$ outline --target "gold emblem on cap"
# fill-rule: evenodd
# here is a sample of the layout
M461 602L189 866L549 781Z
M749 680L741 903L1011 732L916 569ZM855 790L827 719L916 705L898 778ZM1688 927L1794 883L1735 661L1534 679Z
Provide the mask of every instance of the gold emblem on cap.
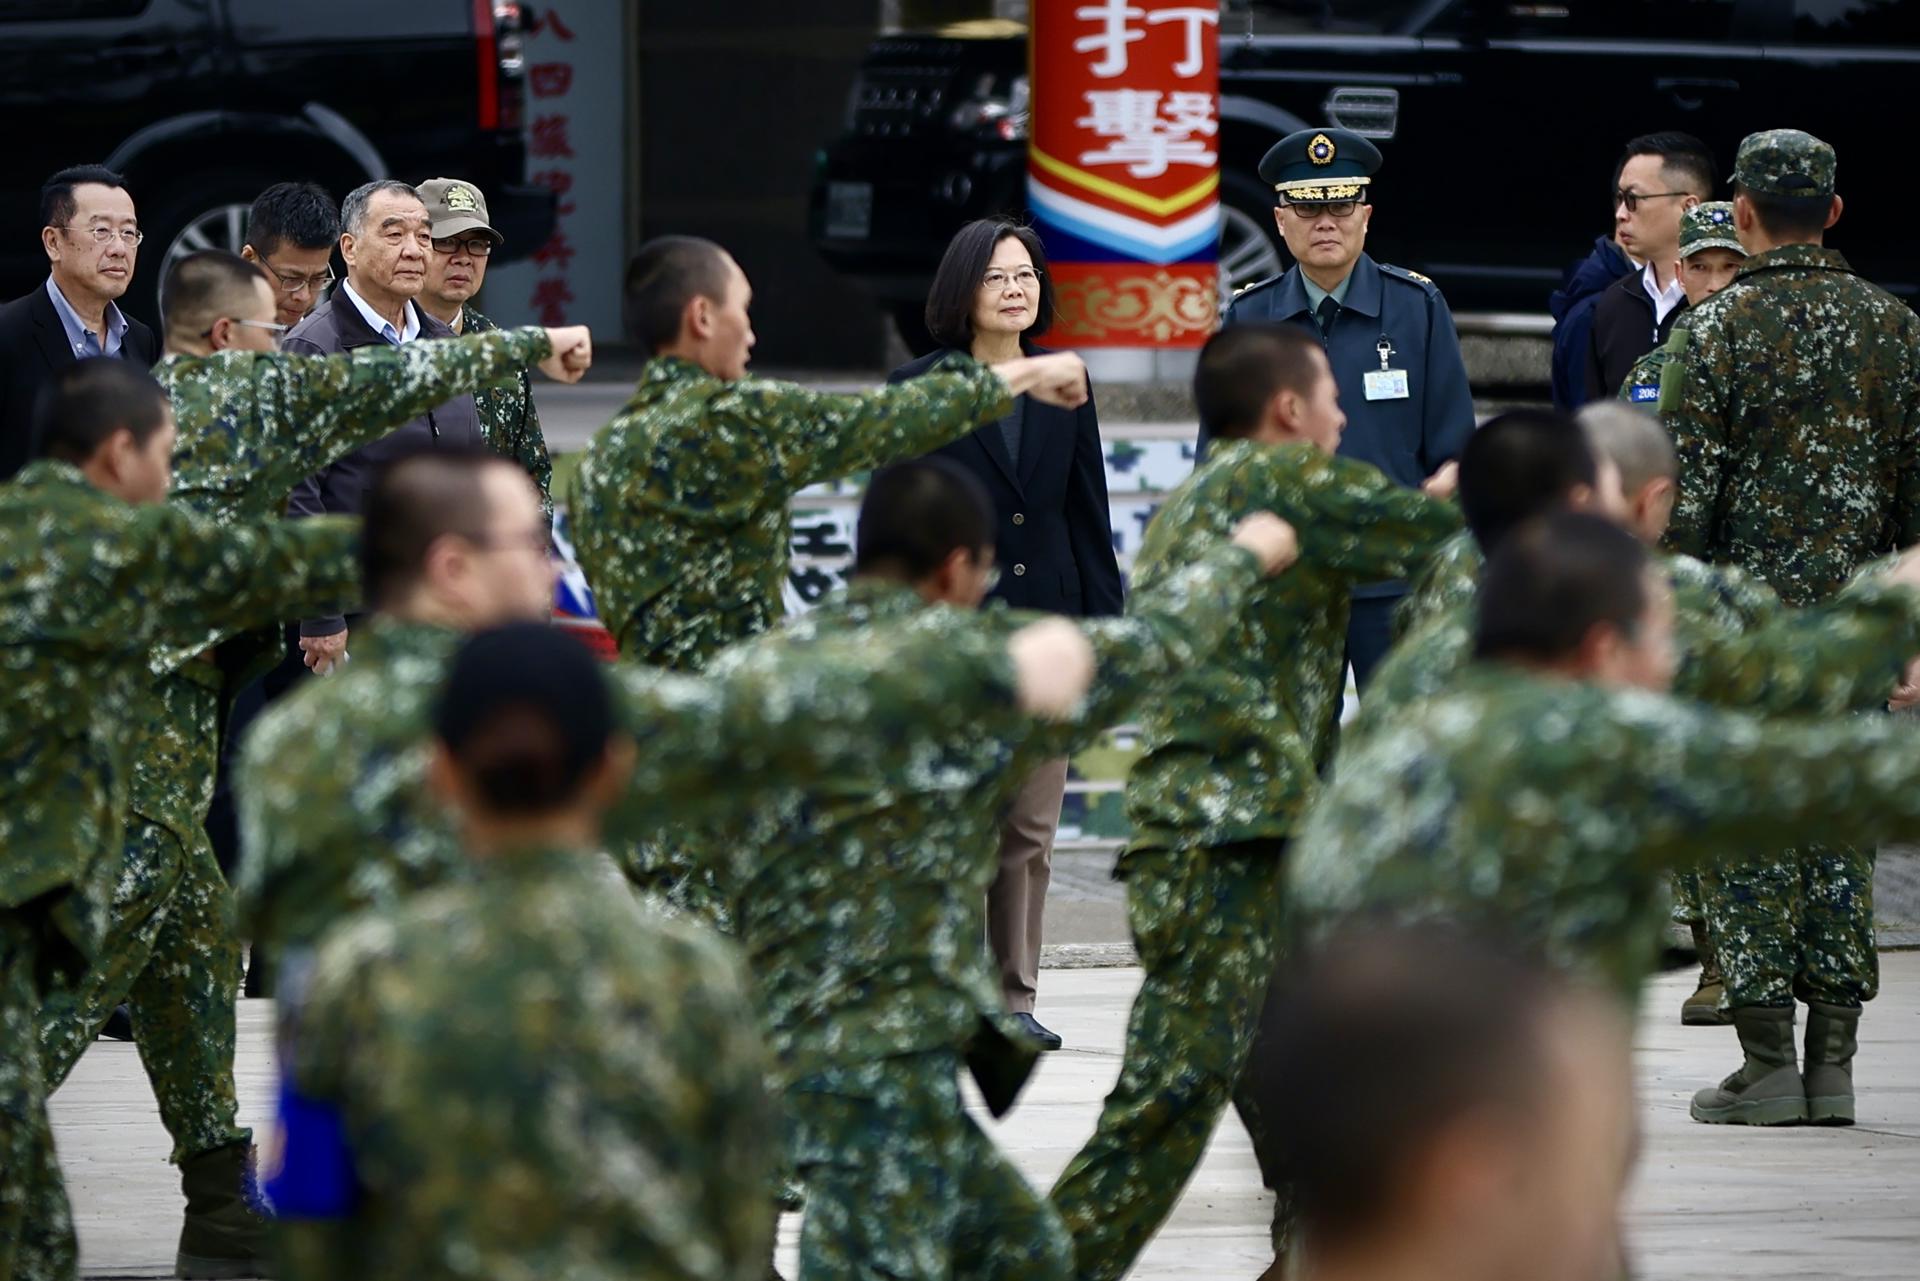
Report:
M1307 147L1307 158L1318 167L1332 163L1337 153L1333 142L1325 133L1317 133L1310 141Z
M450 186L445 193L444 202L448 211L459 212L475 212L478 208L477 197L470 187L458 184Z

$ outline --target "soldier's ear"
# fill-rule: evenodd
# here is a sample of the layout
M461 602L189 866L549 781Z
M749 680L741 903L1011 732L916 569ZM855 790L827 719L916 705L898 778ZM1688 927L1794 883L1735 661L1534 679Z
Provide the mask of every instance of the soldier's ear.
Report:
M609 741L600 761L589 772L583 788L583 797L597 813L611 808L627 788L637 759L637 749L634 741L624 735L617 735Z
M1832 198L1830 207L1824 225L1824 229L1831 229L1841 218L1844 206L1842 198L1836 193Z

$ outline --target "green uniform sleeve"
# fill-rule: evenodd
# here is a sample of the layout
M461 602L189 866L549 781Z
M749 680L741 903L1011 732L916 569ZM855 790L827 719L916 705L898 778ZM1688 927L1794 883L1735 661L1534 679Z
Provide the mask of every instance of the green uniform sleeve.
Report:
M926 453L1010 412L1013 402L1005 382L984 365L956 360L949 368L860 395L828 393L777 382L744 382L736 391L740 407L758 424L766 442L775 451L792 490Z
M1262 579L1258 559L1252 552L1225 541L1174 574L1136 592L1129 601L1126 616L1085 620L1079 624L1095 650L1096 669L1093 683L1078 712L1068 721L1042 726L1022 749L1035 762L1083 749L1104 730L1131 714L1136 704L1181 671L1209 661L1240 620L1248 598Z
M744 645L702 678L622 664L615 668L626 728L640 746L641 760L609 827L622 832L655 829L663 822L727 817L775 792L834 776L893 778L917 765L916 749L938 728L990 737L1023 732L1032 720L1018 709L1013 665L1002 640L982 630L945 637L939 644L904 628L821 642L798 654L783 647Z
M273 493L283 493L352 450L380 438L445 401L507 379L552 354L551 343L544 328L523 327L398 346L377 344L336 355L285 355L257 358L261 437L252 464Z
M358 601L360 520L342 517L223 526L173 506L162 504L142 509L134 519L131 543L139 552L114 567L116 599L131 613L130 627L145 629L152 643L187 643L213 629L267 626L288 618L339 608Z
M1406 577L1463 525L1458 507L1396 484L1373 466L1345 458L1330 458L1310 473L1305 495L1309 516L1298 524L1302 560L1364 582ZM1282 500L1274 508L1284 513L1289 509Z
M1638 813L1634 856L1654 870L1681 866L1716 852L1747 845L1770 849L1813 844L1847 845L1920 839L1920 736L1898 718L1875 716L1810 720L1766 719L1663 700L1671 705L1666 713L1637 720L1622 746L1622 805Z
M1775 622L1740 635L1706 627L1683 615L1676 618L1676 637L1682 655L1674 692L1705 702L1765 715L1829 715L1883 705L1908 660L1920 652L1920 592L1903 586L1868 582L1855 584L1827 605L1782 612Z
M1699 557L1706 554L1732 451L1728 433L1727 394L1733 364L1730 348L1713 325L1698 331L1676 327L1669 360L1662 374L1659 408L1661 417L1673 437L1680 464L1673 516L1663 544L1670 549Z

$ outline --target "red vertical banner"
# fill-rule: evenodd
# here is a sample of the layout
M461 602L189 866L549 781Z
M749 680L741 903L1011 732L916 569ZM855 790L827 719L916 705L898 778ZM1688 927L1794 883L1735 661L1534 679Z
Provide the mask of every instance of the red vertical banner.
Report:
M1029 10L1032 104L1027 198L1048 251L1059 309L1051 337L1076 347L1198 347L1212 330L1217 314L1217 254L1219 227L1219 6L1185 0L1033 0Z

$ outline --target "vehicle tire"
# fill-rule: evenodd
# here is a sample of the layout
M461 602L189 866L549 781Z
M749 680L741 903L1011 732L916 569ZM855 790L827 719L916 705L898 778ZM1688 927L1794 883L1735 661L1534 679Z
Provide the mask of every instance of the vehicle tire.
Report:
M1260 184L1237 173L1222 174L1221 197L1221 231L1219 284L1223 309L1237 289L1283 273L1290 262L1273 220L1273 196Z
M916 358L931 352L939 346L925 325L925 303L894 303L888 310L901 340L906 347Z
M194 176L163 188L156 197L142 192L141 223L146 234L134 280L128 292L129 311L159 331L159 288L174 260L206 247L238 252L244 242L247 215L254 199L268 186L286 179L286 175L247 171L228 171L204 177Z

